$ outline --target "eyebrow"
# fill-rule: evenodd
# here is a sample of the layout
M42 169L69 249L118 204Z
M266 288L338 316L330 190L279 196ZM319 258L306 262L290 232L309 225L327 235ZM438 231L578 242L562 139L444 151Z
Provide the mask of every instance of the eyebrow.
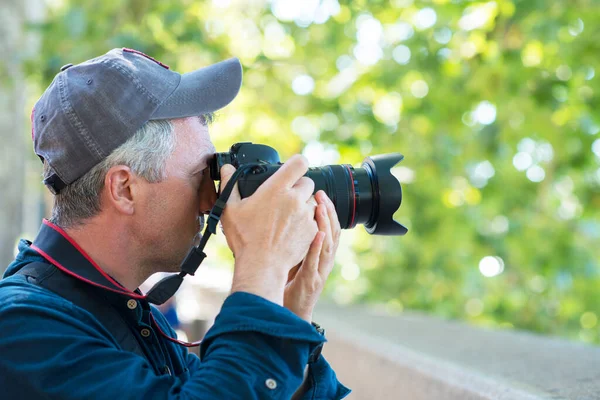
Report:
M207 126L214 121L214 113L208 113L206 114L197 116L197 117L199 121L203 126Z

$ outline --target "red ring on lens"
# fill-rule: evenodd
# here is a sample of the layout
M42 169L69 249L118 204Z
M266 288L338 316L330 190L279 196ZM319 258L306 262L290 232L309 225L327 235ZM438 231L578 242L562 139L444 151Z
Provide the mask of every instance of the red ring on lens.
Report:
M352 187L351 192L353 203L352 215L350 224L348 228L353 228L354 226L355 217L356 211L356 195L355 190L353 173L348 164L343 165L348 171Z

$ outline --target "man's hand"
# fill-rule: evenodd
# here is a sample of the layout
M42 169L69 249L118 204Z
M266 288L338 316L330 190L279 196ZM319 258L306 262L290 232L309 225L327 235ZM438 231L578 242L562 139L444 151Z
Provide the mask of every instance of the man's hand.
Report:
M304 176L308 169L308 162L303 156L293 156L269 178L248 198L241 199L237 186L233 190L221 218L222 227L228 244L235 257L235 268L231 292L242 291L258 295L283 306L283 295L289 271L304 258L318 231L318 225L314 218L315 206L308 201L314 190L314 181ZM226 165L221 168L221 186L225 186L236 169L230 165Z
M315 217L319 230L309 249L307 256L289 272L288 279L284 294L284 306L308 322L312 322L312 313L326 281L334 265L334 260L338 245L341 230L339 220L333 204L324 191L318 191L315 196L318 204L315 210Z

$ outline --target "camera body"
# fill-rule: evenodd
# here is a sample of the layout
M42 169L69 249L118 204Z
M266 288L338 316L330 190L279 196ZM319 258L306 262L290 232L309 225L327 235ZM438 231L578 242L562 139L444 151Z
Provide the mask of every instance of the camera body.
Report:
M241 178L238 182L239 191L242 198L248 197L255 192L257 188L281 166L279 155L276 150L269 146L247 142L241 142L233 144L229 152L220 153L216 153L211 163L210 170L211 178L216 181L220 180L220 168L226 164L232 164L236 169L245 164L256 164L256 167L247 175Z
M404 158L400 153L392 153L365 158L361 167L355 168L348 164L309 168L305 175L314 181L315 185L314 193L323 189L333 203L342 229L349 229L363 223L368 233L382 235L405 235L408 229L392 219L402 200L402 191L400 183L390 172L391 168ZM252 164L253 166L249 173L241 177L238 182L239 191L242 198L251 196L259 186L278 170L282 164L277 151L270 146L248 142L240 142L232 145L229 152L216 153L210 163L211 178L216 181L220 180L220 168L227 163L237 168L245 164Z

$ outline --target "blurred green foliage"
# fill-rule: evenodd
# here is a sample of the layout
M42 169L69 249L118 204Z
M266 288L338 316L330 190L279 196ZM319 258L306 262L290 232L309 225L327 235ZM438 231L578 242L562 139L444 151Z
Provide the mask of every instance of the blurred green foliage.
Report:
M287 0L217 1L169 0L51 1L45 25L30 27L43 33L43 46L38 58L29 63L28 76L44 89L63 64L80 62L116 47L132 47L147 53L182 73L233 56L240 57L245 69L244 85L239 97L220 114L211 131L218 150L225 151L234 141L249 140L274 146L284 159L303 150L313 163L358 163L367 155L399 151L407 157L393 172L403 180L404 203L395 216L411 229L406 237L371 237L360 228L344 232L335 270L326 292L339 302L376 302L392 313L412 308L488 326L514 327L600 343L599 211L600 201L600 122L597 110L600 98L600 8L596 0L500 0L485 2L453 0L352 0Z

